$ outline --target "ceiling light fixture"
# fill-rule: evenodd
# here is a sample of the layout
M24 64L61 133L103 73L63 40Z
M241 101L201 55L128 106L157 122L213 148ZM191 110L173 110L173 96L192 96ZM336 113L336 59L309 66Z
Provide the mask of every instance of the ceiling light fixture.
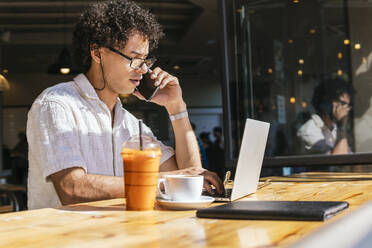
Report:
M60 68L60 73L63 74L69 74L70 72L70 68L62 68L64 67Z
M48 73L57 74L61 74L65 75L70 73L71 72L72 62L71 56L69 51L66 45L66 1L64 1L63 12L63 26L64 28L63 32L64 38L64 45L62 50L56 62L49 66L48 71Z
M7 79L1 74L0 75L0 91L5 91L10 89L9 83Z
M65 46L64 46L56 62L49 66L48 71L48 73L57 74L69 74L71 71L71 56L69 51L67 47Z
M344 42L345 45L349 45L350 44L350 40L349 39L345 39Z
M10 89L10 86L8 81L4 75L0 74L0 92L5 91ZM2 64L2 46L0 42L0 67ZM2 114L2 104L1 95L3 94L0 94L0 117ZM8 70L7 69L3 69L1 70L4 74L8 72ZM0 146L1 144L1 139L0 141ZM1 155L0 157L1 159Z
M299 59L298 63L300 64L304 64L304 60L303 59Z
M360 43L356 43L354 46L355 49L357 50L361 49L361 44Z
M342 59L343 57L343 55L340 51L337 55L338 59Z

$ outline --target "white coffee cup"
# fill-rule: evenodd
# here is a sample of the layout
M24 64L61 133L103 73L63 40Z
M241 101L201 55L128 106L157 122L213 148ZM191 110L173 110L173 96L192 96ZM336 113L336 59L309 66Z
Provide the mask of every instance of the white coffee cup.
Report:
M162 198L169 200L183 202L189 202L196 201L200 199L203 187L204 177L199 175L168 175L163 178L159 179L158 190ZM162 183L164 184L165 194L161 192L160 187Z

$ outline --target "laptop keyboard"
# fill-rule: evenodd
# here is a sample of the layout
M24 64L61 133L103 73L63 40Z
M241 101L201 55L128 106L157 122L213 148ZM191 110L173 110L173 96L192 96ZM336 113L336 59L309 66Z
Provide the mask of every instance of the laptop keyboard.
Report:
M214 193L213 195L211 194L207 191L203 191L202 195L207 196L211 196L217 198L230 198L232 191L232 189L225 189L225 192L223 194L219 194L216 190L217 189L212 189Z

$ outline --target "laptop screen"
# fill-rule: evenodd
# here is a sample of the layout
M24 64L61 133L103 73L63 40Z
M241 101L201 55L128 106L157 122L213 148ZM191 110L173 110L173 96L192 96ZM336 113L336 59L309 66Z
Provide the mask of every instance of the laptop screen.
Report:
M242 142L240 149L238 161L235 175L233 191L232 190L231 200L234 200L255 192L257 188L258 183L265 151L270 124L268 123L251 119L246 119L245 127Z

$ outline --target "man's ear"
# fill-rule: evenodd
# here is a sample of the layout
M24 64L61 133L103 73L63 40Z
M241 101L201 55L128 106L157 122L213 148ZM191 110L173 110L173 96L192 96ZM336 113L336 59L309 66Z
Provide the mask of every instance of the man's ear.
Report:
M98 48L98 46L94 44L90 46L90 54L92 59L92 63L94 60L94 62L99 63L101 62L101 49L103 48Z

